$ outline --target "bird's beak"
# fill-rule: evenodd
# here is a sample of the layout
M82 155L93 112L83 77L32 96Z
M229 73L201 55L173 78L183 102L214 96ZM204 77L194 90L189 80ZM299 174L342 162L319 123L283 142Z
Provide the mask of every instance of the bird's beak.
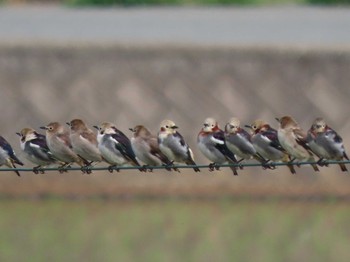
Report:
M19 136L20 136L22 135L18 132L15 133Z
M46 126L43 126L39 127L40 129L47 130L47 127Z
M135 132L135 129L131 128L128 129L132 132Z
M96 125L93 126L93 127L98 130L99 130L99 127Z
M279 118L275 118L277 122L281 123L280 122L280 119Z
M251 125L245 125L246 128L252 129Z
M170 127L173 129L177 129L179 127L175 125L175 126Z
M204 123L203 126L205 127L209 127L209 124Z
M69 126L70 126L72 125L68 122L65 123Z

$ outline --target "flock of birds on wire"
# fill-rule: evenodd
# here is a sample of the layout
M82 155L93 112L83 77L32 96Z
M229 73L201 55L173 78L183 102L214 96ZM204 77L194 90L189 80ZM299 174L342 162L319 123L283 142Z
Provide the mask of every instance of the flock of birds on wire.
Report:
M80 166L83 173L90 173L94 163L105 161L109 164L108 170L112 172L124 166L133 166L143 172L150 171L155 167L162 167L169 171L179 171L179 166L173 163L183 163L193 168L197 172L201 171L194 161L192 150L178 131L178 127L172 120L165 120L161 122L158 134L154 135L142 124L129 129L134 133L130 139L112 123L106 122L93 127L97 129L97 135L80 119L75 119L67 123L69 130L63 125L57 122L53 122L39 128L46 130L44 135L31 128L24 128L19 132L21 149L25 158L36 165L32 170L36 173L44 173L46 167L55 165L60 172L67 172L72 164L76 164ZM242 128L238 118L232 118L225 126L224 130L220 129L216 120L212 118L206 118L198 135L197 140L198 149L212 162L208 166L210 171L218 170L221 165L227 164L231 169L234 175L238 175L238 170L243 168L242 161L252 159L257 160L264 169L275 169L278 161L286 164L292 174L296 173L294 166L303 161L307 161L315 171L319 171L318 166L327 166L330 161L337 161L342 171L347 171L346 164L349 159L345 151L342 139L322 118L316 118L308 132L304 132L291 116L284 116L276 119L279 123L278 130L274 129L266 122L260 119L255 121L250 125L245 125L248 131ZM22 161L18 159L11 146L4 138L0 136L0 165L5 165L9 167L20 176L15 164L23 165ZM314 156L318 157L317 162Z

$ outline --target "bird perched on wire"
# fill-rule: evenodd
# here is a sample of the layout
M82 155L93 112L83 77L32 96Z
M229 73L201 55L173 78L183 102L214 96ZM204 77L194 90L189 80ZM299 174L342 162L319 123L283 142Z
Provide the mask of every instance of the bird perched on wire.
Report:
M296 159L302 161L307 161L314 162L315 160L312 152L306 141L306 134L301 128L298 124L295 119L290 116L284 116L281 118L275 118L279 122L278 135L278 139L285 150L294 158L292 161ZM312 163L311 165L315 171L319 171L319 170L316 164Z
M0 166L5 165L10 168L16 168L15 164L21 165L22 166L24 165L17 157L14 151L9 143L1 136L0 137ZM20 176L20 173L16 170L13 171L18 175L16 176Z
M225 143L225 138L224 133L219 127L217 121L213 118L206 118L203 124L203 126L197 137L197 144L199 149L209 160L213 162L209 166L211 171L216 168L216 164L225 164L229 163L234 164L238 164L237 160L234 155L227 147ZM231 170L232 170L234 175L238 175L237 170L235 166L230 166Z
M20 145L26 159L38 166L33 168L33 172L37 174L38 172L45 173L41 168L58 162L49 149L46 142L46 138L44 135L37 133L34 129L30 128L23 128L19 133L15 133L20 137Z
M114 124L108 122L104 122L99 126L94 126L98 131L97 139L98 141L98 147L105 161L110 164L109 171L113 172L114 169L118 170L118 166L130 165L137 166L141 166L137 159L133 150L129 139L122 131L118 130ZM140 171L145 171L144 168L140 168Z
M131 139L131 145L134 152L137 158L149 166L159 166L164 165L169 167L165 168L170 171L172 169L168 166L172 166L172 162L160 151L158 143L157 136L151 134L151 133L147 128L142 125L138 125L133 128L128 128L133 132L133 136Z
M281 161L287 163L291 160L289 155L286 151L281 145L278 139L278 135L277 130L273 129L266 121L259 119L254 121L251 125L245 125L252 130L252 143L258 153L262 156L268 161ZM293 165L287 165L291 173L295 174L296 172Z
M103 159L100 151L98 147L98 142L95 134L92 130L88 128L84 121L80 119L74 119L69 122L65 123L70 127L70 138L73 149L73 151L84 159L91 162L88 164L90 165L94 162L101 162Z
M234 153L234 154L242 159L237 162L240 162L245 159L248 160L253 158L260 162L263 166L267 168L272 168L267 165L267 160L257 152L251 141L251 135L247 131L240 127L240 120L235 117L230 119L230 120L225 126L225 143L230 151Z
M47 125L39 128L46 130L46 140L48 147L55 158L64 163L60 169L61 173L64 169L66 167L73 163L76 163L83 168L84 167L89 164L89 162L76 154L73 150L71 142L69 136L69 132L64 127L64 126L57 122L52 122ZM85 171L82 169L83 173Z
M195 161L194 163L193 153L189 146L185 141L181 134L177 132L178 126L176 126L174 122L170 120L163 120L160 125L160 130L158 133L158 141L159 147L162 153L167 156L170 161L175 162L184 163L188 165L196 165ZM193 167L195 172L199 172L201 170L197 167Z
M336 131L329 127L323 118L316 118L308 132L307 138L307 142L312 151L321 159L318 162L322 165L324 160L332 160L341 161L345 159L349 160L344 147L342 138L338 134ZM344 163L338 163L342 171L348 171Z

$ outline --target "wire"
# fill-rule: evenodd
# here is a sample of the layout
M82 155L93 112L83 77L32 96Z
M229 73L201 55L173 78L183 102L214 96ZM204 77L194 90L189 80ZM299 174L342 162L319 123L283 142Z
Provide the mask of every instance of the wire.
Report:
M109 167L111 166L103 167L68 167L63 169L58 167L48 167L36 169L38 172L47 171L81 171L85 170L92 171L109 171L116 170L114 171L126 170L130 170L145 169L149 170L156 169L176 168L180 169L193 168L206 168L208 169L212 166L203 164L201 165L184 165L162 166L127 166ZM314 164L318 164L318 162L302 161L304 162L294 162L290 163L286 162L268 162L268 166L276 167L279 166L285 166L289 165L298 166ZM233 163L231 164L215 164L215 168L218 167L238 167L236 168L243 167L265 167L260 163ZM35 171L35 168L25 168L19 167L17 168L0 168L0 172L16 171L25 172L31 172ZM342 164L350 164L350 160L342 161L329 160L321 163L325 166L329 165Z

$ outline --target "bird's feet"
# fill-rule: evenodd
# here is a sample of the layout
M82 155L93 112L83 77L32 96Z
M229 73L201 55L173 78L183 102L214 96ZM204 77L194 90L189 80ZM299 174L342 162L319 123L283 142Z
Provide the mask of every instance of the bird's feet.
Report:
M92 172L91 167L92 169L91 165L86 165L81 167L81 172L82 170L83 174L91 174Z
M37 166L33 168L33 173L36 174L40 174L38 173L43 174L46 172L44 170L41 166Z
M220 170L220 167L215 163L210 163L208 167L209 167L209 171L211 172L216 170Z
M58 170L60 174L68 172L68 170L66 169L70 168L70 165L68 164L64 164L60 166L59 165Z
M111 173L113 173L114 170L118 172L120 171L119 168L118 169L116 165L112 165L108 167L108 171Z
M323 158L320 158L317 162L318 165L322 167L325 167L323 166L327 167L330 165L326 162L328 161Z
M269 169L273 170L277 168L276 167L275 163L269 160L268 160L264 162L262 162L262 167L264 170Z

